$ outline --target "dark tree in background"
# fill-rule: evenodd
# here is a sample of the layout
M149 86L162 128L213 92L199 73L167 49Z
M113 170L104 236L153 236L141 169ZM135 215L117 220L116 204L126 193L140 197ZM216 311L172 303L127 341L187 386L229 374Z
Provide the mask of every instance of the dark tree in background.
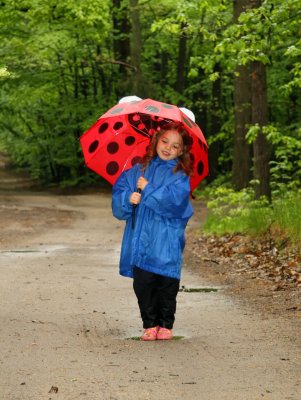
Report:
M184 21L183 23L182 21L180 30L179 47L178 52L177 71L176 82L175 87L176 91L182 95L185 87L185 79L186 67L185 69L187 57L186 58L187 38L185 30L187 26L187 25Z
M269 171L270 151L270 146L265 135L262 133L262 128L268 124L268 107L267 98L266 75L266 69L264 64L259 61L254 61L252 64L252 124L258 124L259 128L259 131L253 145L254 158L253 162L254 166L255 192L255 198L258 199L262 196L267 196L269 199L271 194L270 189L270 175Z
M141 36L140 15L139 9L138 0L130 0L130 5L131 27L131 36L130 55L131 65L133 66L134 70L132 74L131 83L132 90L134 94L139 96L144 97L144 85L142 73L141 68L142 40Z
M252 119L251 104L252 100L251 91L251 72L250 65L248 62L247 65L240 65L236 68L234 80L234 135L233 152L232 175L232 184L236 191L248 187L251 176L251 146L247 143L246 134L251 123ZM234 0L234 22L237 22L240 14L246 10L249 5L249 0Z
M218 78L213 81L212 88L212 100L210 110L210 116L211 134L214 138L220 132L221 126L221 111L222 107L221 102L222 89L221 80L221 76L222 70L220 64L217 63L214 67L214 72L218 73ZM220 140L214 140L211 144L209 148L209 156L210 174L207 179L209 183L215 180L219 174L219 157L222 151L223 146Z
M112 4L113 6L112 10L113 28L113 43L114 57L117 62L120 62L118 70L120 74L124 75L127 69L126 64L129 60L130 54L130 23L128 17L128 8L121 8L121 0L112 0Z
M252 94L252 124L257 124L259 127L259 131L255 140L253 143L253 175L255 182L255 198L258 199L262 196L266 196L270 199L271 194L270 185L270 174L269 170L270 152L270 146L266 137L263 133L263 127L267 126L269 122L268 109L267 88L266 67L262 61L253 61L251 66ZM261 6L262 0L250 0L250 8L257 8Z

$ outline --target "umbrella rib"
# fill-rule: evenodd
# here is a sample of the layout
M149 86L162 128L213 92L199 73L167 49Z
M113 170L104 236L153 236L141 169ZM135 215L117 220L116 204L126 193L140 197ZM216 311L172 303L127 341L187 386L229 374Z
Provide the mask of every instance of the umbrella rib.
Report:
M125 163L123 163L122 173L124 171L127 164L131 158L131 155L128 155L130 156L126 159ZM145 142L145 140L141 140L141 141L137 143L137 146L144 142Z

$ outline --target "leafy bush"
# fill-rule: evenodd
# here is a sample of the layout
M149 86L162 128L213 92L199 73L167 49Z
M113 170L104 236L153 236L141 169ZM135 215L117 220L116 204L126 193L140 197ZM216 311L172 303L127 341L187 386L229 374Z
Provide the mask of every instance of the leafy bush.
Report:
M256 236L274 230L279 234L287 236L293 241L301 240L301 191L288 192L287 194L274 200L272 204L268 202L264 197L259 200L254 200L254 194L251 188L236 192L232 189L225 186L220 186L207 191L206 195L210 199L207 203L209 213L205 225L202 227L204 232L220 235L227 234L242 233Z

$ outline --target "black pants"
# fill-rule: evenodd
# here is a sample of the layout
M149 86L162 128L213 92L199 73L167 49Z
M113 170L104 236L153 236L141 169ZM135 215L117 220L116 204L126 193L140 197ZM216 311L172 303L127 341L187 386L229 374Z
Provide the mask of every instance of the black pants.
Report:
M172 329L175 318L176 306L176 299L179 289L179 285L180 281L176 279L163 276L143 270L135 266L133 273L134 275L133 285L134 291L137 297L144 329L159 325L161 327Z

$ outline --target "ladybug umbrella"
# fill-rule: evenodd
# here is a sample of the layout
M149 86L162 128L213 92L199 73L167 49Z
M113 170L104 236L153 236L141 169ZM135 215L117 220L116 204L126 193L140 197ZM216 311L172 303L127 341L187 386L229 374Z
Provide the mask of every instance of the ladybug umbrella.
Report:
M193 171L190 181L191 190L193 191L201 181L204 178L208 175L208 147L206 141L202 132L198 125L181 109L174 105L168 104L150 99L145 99L134 98L139 100L119 103L110 109L104 114L81 136L80 140L86 165L95 172L100 175L113 185L122 172L132 167L135 163L139 162L146 152L148 145L153 134L164 127L164 125L172 121L182 123L184 127L190 135L192 139L191 157L193 161Z

